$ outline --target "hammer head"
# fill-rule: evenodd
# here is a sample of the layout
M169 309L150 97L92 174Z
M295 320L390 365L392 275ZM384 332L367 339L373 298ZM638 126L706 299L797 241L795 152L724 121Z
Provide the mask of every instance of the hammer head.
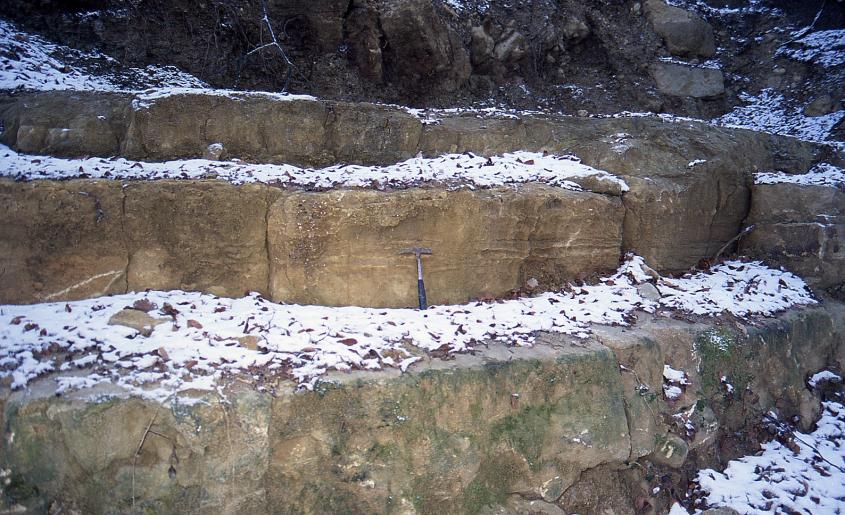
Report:
M412 248L400 250L399 254L413 254L418 256L421 255L432 255L432 249L423 247L414 247Z

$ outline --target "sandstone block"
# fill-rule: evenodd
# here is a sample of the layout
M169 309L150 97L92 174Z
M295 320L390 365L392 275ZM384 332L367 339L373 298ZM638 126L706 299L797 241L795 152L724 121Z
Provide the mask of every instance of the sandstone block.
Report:
M534 276L542 287L558 285L577 276L617 267L621 235L622 207L618 199L590 193L575 192L539 185L525 185L516 190L507 188L473 191L452 191L417 189L388 193L356 190L319 193L296 193L282 196L270 207L268 235L271 260L271 291L274 299L287 302L395 307L412 306L416 301L416 261L397 254L403 248L414 246L433 247L434 255L424 258L425 278L431 304L463 302L485 294L502 295Z
M714 55L716 50L714 33L711 25L695 13L676 7L667 5L663 0L647 0L645 3L646 13L655 30L664 40L671 53L682 57L710 57Z
M133 183L126 187L125 221L130 255L127 280L131 290L156 289L200 290L219 295L240 296L249 291L266 292L268 274L265 241L266 228L265 219L269 190L263 186L249 185L238 187L215 181L199 182L158 181Z
M663 93L672 96L702 98L711 98L723 95L725 91L724 82L724 76L721 70L710 68L695 67L672 63L662 62L651 65L651 74L655 81L659 90Z
M0 299L5 303L21 303L72 300L126 291L126 270L128 259L122 222L122 194L120 184L111 182L78 180L62 182L38 182L22 183L3 180L0 184L0 283Z

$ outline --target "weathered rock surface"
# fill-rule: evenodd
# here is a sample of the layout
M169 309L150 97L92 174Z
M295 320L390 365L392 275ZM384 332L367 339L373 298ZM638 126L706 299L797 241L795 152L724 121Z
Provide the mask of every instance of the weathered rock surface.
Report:
M0 297L5 302L27 302L73 300L126 291L126 269L129 257L123 230L123 195L118 182L73 180L64 182L36 183L19 183L0 180L0 239Z
M700 98L704 99L717 97L724 94L725 90L723 73L720 69L698 67L666 62L661 62L651 65L651 73L660 91L665 94L674 96Z
M787 184L757 184L752 187L752 203L747 223L755 226L754 230L741 241L740 250L748 255L758 257L787 268L807 279L809 283L819 288L842 289L845 284L845 191L834 187Z
M140 291L148 288L198 290L218 295L240 296L249 291L266 292L269 274L266 244L266 217L271 189L253 184L236 187L218 181L198 181L187 183L175 181L134 182L124 188L124 237L130 253L126 280L129 291Z
M469 77L471 71L469 55L457 33L438 16L432 3L415 0L380 0L379 5L379 20L384 36L389 43L383 52L386 68L395 70L395 79L413 90L424 90L433 88L442 88L447 91L454 91L460 88Z
M534 276L544 288L560 286L570 277L615 269L620 251L623 210L619 199L590 193L573 192L540 185L526 185L517 189L496 188L491 190L446 192L441 190L415 189L387 194L374 191L343 191L283 195L271 206L268 218L268 241L271 263L271 296L297 303L369 305L373 306L413 306L416 298L416 261L397 254L401 249L414 246L432 247L434 255L424 258L425 278L431 303L457 303L485 295L502 295Z
M129 99L125 94L80 92L49 92L18 102L3 103L1 108L4 129L0 139L23 152L57 155L78 155L83 154L107 156L120 154L122 141L125 137L131 111Z
M621 176L631 188L626 192L610 182L580 180L586 189L622 200L621 213L608 208L616 199L579 204L571 216L563 210L545 209L555 223L540 221L538 204L519 197L549 190L521 186L503 205L522 207L500 210L492 199L481 202L482 193L451 192L451 198L474 198L478 206L465 211L436 200L443 190L429 189L427 193L342 191L317 194L286 192L267 186L234 187L212 182L133 183L122 191L115 185L96 186L114 195L101 201L106 222L124 217L121 223L94 230L70 223L64 213L43 211L36 215L77 239L81 230L110 247L101 254L129 261L130 288L165 287L192 288L238 296L245 290L288 292L309 287L291 296L340 304L360 294L326 297L346 291L337 272L361 266L339 242L356 242L351 249L379 248L381 257L354 272L367 287L349 287L349 292L381 289L387 297L375 305L407 305L410 283L383 272L411 265L388 256L387 248L408 246L414 240L466 242L469 237L458 234L462 216L485 228L496 217L522 217L536 225L501 223L518 232L501 240L513 242L512 255L525 255L523 265L510 260L499 284L484 279L485 258L471 258L449 273L434 259L431 264L441 299L464 300L489 288L498 292L519 286L535 270L547 286L606 267L609 245L621 229L621 250L637 252L658 270L682 271L711 255L739 232L749 210L748 174L759 169L806 170L822 151L811 144L777 136L714 127L694 122L671 123L645 118L598 119L551 116L488 117L466 114L442 114L438 123L425 124L406 111L386 106L280 99L265 95L216 96L191 94L144 100L130 95L106 95L99 101L107 122L124 126L107 152L154 160L200 156L214 143L223 144L228 156L318 166L341 162L390 163L422 153L472 152L487 155L522 150L577 154L587 164ZM7 301L30 302L63 290L96 275L128 267L100 268L103 258L74 276L78 264L57 266L57 275L34 279L35 259L51 259L63 264L75 250L57 254L35 245L20 229L33 223L25 219L20 227L9 227L3 257L21 273L1 277ZM4 96L0 113L6 128L1 139L19 149L21 124L37 128L36 132L62 131L70 120L94 116L85 105L98 103L92 95L55 93ZM601 249L600 265L577 269L589 261L573 248L589 240L570 240L582 229L572 220L589 212L602 230L601 236L588 238ZM105 151L99 131L78 129L73 145L55 148L44 139L29 151L76 155ZM334 206L325 217L319 210L320 197L346 199L345 208L354 213L353 199L388 199L368 218L357 215L344 219ZM309 211L307 224L313 224L311 250L267 255L267 229L274 233L276 249L303 244L292 217ZM495 246L479 243L489 236L482 229L471 236L479 247L457 244L461 251L440 256L467 260L469 248L486 252ZM17 202L36 203L38 186L7 186ZM101 285L93 280L87 293L122 291L127 278L110 285L111 276ZM371 236L361 220L375 221L381 216L379 236ZM299 214L290 202L277 202L278 197L308 200ZM78 204L96 210L94 203L72 194ZM270 204L290 218L269 217ZM599 197L561 192L561 199ZM417 202L413 207L400 206L399 199ZM55 185L44 188L62 190L67 186Z
M664 40L670 52L675 55L683 57L712 57L716 51L713 29L707 22L695 13L676 7L667 5L663 0L646 0L644 5L646 13L655 30Z
M433 359L401 376L396 372L334 373L313 392L294 393L292 384L266 377L276 394L260 393L238 380L226 387L224 398L205 390L183 393L166 405L124 396L118 389L103 385L56 398L51 378L33 383L31 392L2 392L2 416L7 433L0 456L3 468L11 470L10 483L3 491L9 500L42 512L51 502L93 513L137 510L216 513L280 511L310 513L343 512L506 513L513 509L544 513L583 512L590 506L625 514L639 497L661 510L673 502L666 487L656 497L644 470L662 463L643 458L671 439L680 449L689 445L689 460L700 460L737 431L755 424L762 412L775 408L786 417L799 413L807 375L845 357L841 325L842 305L833 304L787 313L758 325L741 328L643 317L635 328L608 328L599 339L580 340L543 333L534 348L509 349L497 343L447 362ZM696 447L683 436L667 436L672 413L688 413L698 404L715 413L713 439ZM667 406L659 392L664 362L687 372L691 383L681 405ZM726 392L721 376L730 380L741 398ZM641 418L653 418L655 425L642 425ZM641 407L631 407L634 394Z
M424 262L431 303L453 303L487 295L503 295L534 277L543 288L555 288L575 278L616 269L621 250L624 209L618 197L538 185L482 190L409 189L392 192L345 190L322 192L285 191L263 185L233 186L222 181L137 181L122 187L118 182L87 181L15 183L0 180L7 210L1 248L6 273L0 279L3 302L27 302L78 298L151 288L196 290L236 297L248 291L258 291L280 301L336 305L413 306L416 298L416 271L414 260L397 254L403 247L430 245L436 253Z

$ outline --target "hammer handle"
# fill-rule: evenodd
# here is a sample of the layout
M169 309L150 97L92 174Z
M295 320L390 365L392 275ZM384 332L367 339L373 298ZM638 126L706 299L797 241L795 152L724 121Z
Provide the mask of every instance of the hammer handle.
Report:
M427 304L426 293L423 279L419 277L418 282L418 287L419 309L422 310L427 310Z

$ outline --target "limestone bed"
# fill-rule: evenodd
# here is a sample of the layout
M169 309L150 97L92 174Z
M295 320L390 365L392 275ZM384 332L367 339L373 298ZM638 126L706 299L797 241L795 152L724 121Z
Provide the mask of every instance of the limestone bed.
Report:
M593 285L569 285L565 290L506 300L439 306L424 310L289 305L270 302L257 294L235 299L182 291L152 291L58 303L0 306L0 313L6 320L0 331L0 377L11 377L12 388L24 388L30 380L57 370L58 392L113 381L148 397L163 399L182 389L215 389L223 374L276 375L293 378L300 388L311 389L326 371L370 370L391 367L405 370L428 353L438 357L469 351L492 340L519 346L532 346L539 331L550 331L585 338L592 334L592 324L626 326L636 322L636 311L712 316L725 312L743 318L759 315L770 316L791 307L816 303L803 281L790 273L767 267L759 262L731 261L674 279L660 277L637 256L630 255L617 272Z

